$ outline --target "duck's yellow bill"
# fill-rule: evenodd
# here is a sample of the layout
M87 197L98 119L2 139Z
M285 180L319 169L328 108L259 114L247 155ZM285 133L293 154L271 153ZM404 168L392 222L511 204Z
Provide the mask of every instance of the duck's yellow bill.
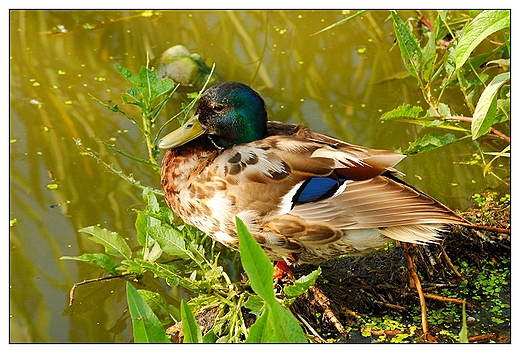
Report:
M198 137L204 133L205 129L201 125L198 119L199 118L198 114L191 118L181 127L162 138L158 143L158 147L162 149L166 149L173 148L180 146Z

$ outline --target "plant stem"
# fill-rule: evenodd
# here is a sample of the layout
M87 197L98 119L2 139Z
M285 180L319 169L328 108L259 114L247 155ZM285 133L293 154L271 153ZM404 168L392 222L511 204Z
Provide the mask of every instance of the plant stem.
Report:
M449 121L460 121L472 123L473 119L472 117L456 116L448 116L450 117L445 117L442 119ZM506 135L492 127L491 126L490 131L490 132L505 141L510 144L511 143L510 138L510 137Z

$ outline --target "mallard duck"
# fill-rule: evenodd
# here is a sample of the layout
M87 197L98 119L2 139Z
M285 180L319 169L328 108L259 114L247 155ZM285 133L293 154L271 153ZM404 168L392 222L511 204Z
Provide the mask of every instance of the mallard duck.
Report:
M200 98L196 112L184 125L160 140L159 148L168 149L162 161L161 183L168 206L186 223L198 228L225 246L238 249L235 215L241 219L271 260L285 260L288 264L319 263L343 254L361 255L382 247L392 240L418 244L432 243L440 239L443 225L447 223L467 224L465 220L431 197L400 180L398 171L393 167L406 156L389 151L357 146L311 130L303 126L272 121L268 121L264 101L258 93L244 83L224 82L209 88Z

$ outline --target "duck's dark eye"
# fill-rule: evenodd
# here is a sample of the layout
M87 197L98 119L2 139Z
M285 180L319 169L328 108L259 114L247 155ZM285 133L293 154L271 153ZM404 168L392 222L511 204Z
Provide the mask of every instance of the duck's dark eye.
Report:
M220 104L218 103L213 106L213 110L216 112L222 112L224 110L225 106L224 104Z

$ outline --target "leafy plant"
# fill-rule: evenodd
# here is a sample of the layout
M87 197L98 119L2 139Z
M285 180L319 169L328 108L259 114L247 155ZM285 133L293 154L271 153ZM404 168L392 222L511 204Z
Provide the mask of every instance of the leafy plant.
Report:
M420 43L408 25L401 19L396 11L390 11L397 40L406 69L416 81L429 108L425 115L420 116L422 108L418 106L404 105L384 114L382 120L397 119L406 119L430 128L443 129L450 129L463 132L462 137L457 137L450 133L440 136L435 132L429 133L413 142L404 153L409 154L421 153L470 137L474 140L491 133L509 143L509 138L493 126L510 119L510 96L508 83L510 79L509 66L510 47L509 42L510 12L506 10L487 10L481 12L472 19L465 19L463 28L458 27L456 20L450 23L449 12L440 10L433 26L424 18L422 22L424 26L425 45L421 47ZM457 85L465 98L466 105L472 116L468 117L455 113L452 108L443 102L446 89ZM496 47L493 51L472 56L473 50L490 35L498 31L502 31L504 43L494 43ZM498 156L509 157L509 146L506 146ZM470 123L469 131L460 127L460 122ZM453 37L448 43L444 38L447 36ZM484 175L489 169L490 164L485 167ZM497 55L501 59L493 59ZM504 70L508 72L499 73Z
M489 173L500 179L492 170L492 165L498 158L509 158L510 138L499 130L497 125L510 120L510 10L505 10L469 11L470 16L463 14L453 19L454 11L438 11L433 24L418 10L418 17L403 21L397 11L390 11L390 17L392 21L397 43L407 72L417 83L428 109L425 111L422 106L405 103L381 115L381 121L397 120L419 125L425 128L438 130L426 134L409 143L409 147L403 153L410 155L425 152L470 138L478 150L479 159L485 161L485 155L493 156L483 164L483 175ZM469 114L458 112L446 102L447 91L458 90L462 95ZM475 140L490 135L498 137L507 144L500 151L484 151L482 145ZM324 29L318 33L345 23L367 12L360 11ZM492 44L495 49L478 52L479 46L484 41ZM489 36L498 33L503 38L500 42L490 39ZM450 130L443 135L438 134L442 130ZM417 35L413 32L416 27L420 28Z

